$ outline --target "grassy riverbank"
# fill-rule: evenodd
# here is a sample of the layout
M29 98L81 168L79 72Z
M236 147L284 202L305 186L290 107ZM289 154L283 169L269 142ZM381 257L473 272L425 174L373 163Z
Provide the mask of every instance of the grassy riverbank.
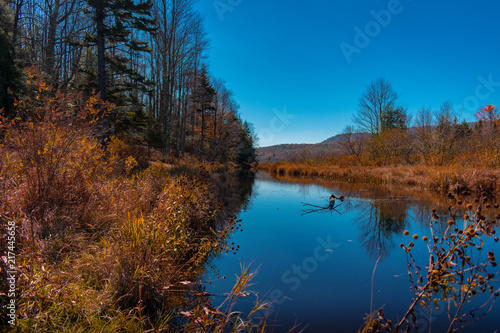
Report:
M235 163L205 163L194 157L181 160L170 157L163 159L163 154L134 141L130 133L101 139L103 118L112 109L110 105L93 97L84 102L76 95L52 94L45 84L40 84L30 97L18 101L16 118L0 117L0 217L1 273L0 315L3 319L0 328L20 332L161 332L196 331L202 326L217 331L228 327L252 325L229 315L231 307L218 311L210 306L209 295L203 292L201 276L212 257L224 251L234 251L226 243L226 237L239 228L234 216L238 208L238 202L227 203L228 190L223 178L229 173L240 171ZM233 300L238 298L252 276L249 272L245 272L229 296Z
M263 163L258 166L259 170L278 176L318 178L356 183L389 184L394 184L418 187L435 191L457 194L478 194L485 192L491 195L498 195L500 188L500 170L472 168L460 168L450 167L399 165L378 167L374 166L355 166L341 167L337 165L320 164L314 165L303 163L276 162L278 163Z
M176 331L195 323L180 312L202 310L208 301L197 283L207 261L212 255L228 250L225 239L237 225L237 221L223 215L218 189L208 173L201 169L171 168L156 165L131 176L105 173L93 174L91 178L81 177L77 171L64 179L56 179L51 185L50 196L36 197L25 178L21 184L14 184L14 178L6 182L3 195L2 220L3 233L7 233L7 228L15 222L15 242L7 244L7 238L2 238L2 248L14 247L15 265L12 269L6 259L2 263L3 272L16 270L16 326L11 328L18 332L84 332L109 332ZM228 324L222 322L222 317L206 316L209 320L205 324L215 327ZM1 169L4 179L13 172L11 164ZM42 207L37 216L28 214L28 207ZM9 301L3 296L3 306ZM4 329L8 326L7 321L3 321Z

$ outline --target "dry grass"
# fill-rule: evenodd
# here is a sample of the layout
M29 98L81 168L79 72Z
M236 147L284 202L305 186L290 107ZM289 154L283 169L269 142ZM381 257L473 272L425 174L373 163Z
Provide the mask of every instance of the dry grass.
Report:
M500 188L500 170L457 167L443 167L416 165L398 165L377 167L373 166L358 166L342 167L328 164L316 165L297 163L272 163L270 164L259 164L259 169L277 176L317 178L355 183L388 184L397 184L418 187L446 193L463 194L471 193L477 195L483 192L493 195L497 195Z
M214 182L207 171L215 172L225 166L193 167L186 163L173 167L157 162L141 172L133 149L123 140L113 137L104 151L96 139L100 115L109 107L95 98L83 104L79 95L53 94L37 74L29 73L33 87L30 95L18 103L19 118L13 119L0 118L0 199L0 229L4 236L9 220L16 223L15 245L18 294L16 298L17 332L141 332L180 331L185 323L178 315L178 309L193 307L203 295L196 297L196 280L210 255L226 250L225 239L236 222L232 219L222 219L221 205ZM6 253L6 237L1 237L2 258L0 262L3 273L7 272ZM213 319L213 325L221 327L232 321L219 316ZM8 299L4 293L0 298L3 317ZM2 274L2 284L6 283L6 274ZM249 273L245 271L242 276L245 280ZM9 325L3 320L2 329Z

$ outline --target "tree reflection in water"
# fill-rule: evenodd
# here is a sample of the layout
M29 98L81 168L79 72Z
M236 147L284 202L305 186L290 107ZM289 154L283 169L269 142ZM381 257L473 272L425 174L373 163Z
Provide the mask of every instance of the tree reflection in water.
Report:
M365 247L371 259L375 259L382 255L383 258L389 256L390 250L394 248L393 234L401 234L409 222L408 215L410 200L403 198L394 198L391 200L374 200L360 201L356 206L356 211L361 213L355 221L360 230L359 234L359 242Z
M443 194L424 191L415 187L394 186L386 185L349 183L332 181L321 179L300 178L272 175L258 175L269 180L274 179L281 182L297 183L324 187L339 195L344 195L346 199L341 208L341 212L352 212L360 214L352 221L359 229L358 237L359 241L365 248L371 259L375 259L382 255L383 259L388 257L392 249L396 248L393 240L396 235L401 235L403 231L411 221L425 229L432 217L431 209L436 209L441 223L435 226L438 234L442 234L447 226L446 221L451 218L449 208L457 202L454 198ZM309 187L304 185L301 193L307 194Z
M170 296L170 305L175 305L173 308L167 307L167 310L176 309L178 313L175 319L175 324L178 329L182 327L190 325L201 318L196 316L206 315L208 319L213 314L208 314L204 312L196 314L199 309L213 309L211 303L211 295L205 291L205 287L202 278L209 271L218 272L213 263L215 259L223 253L225 248L227 252L237 252L237 246L228 245L228 241L234 232L238 231L237 223L235 223L235 219L241 211L248 209L253 195L253 187L255 180L254 175L249 175L241 176L234 174L221 173L211 176L216 184L216 194L219 200L221 213L217 219L210 227L221 239L218 246L201 262L193 268L191 278L184 285L178 286L172 292ZM220 325L221 321L213 320L208 323L211 325Z
M280 187L269 187L272 194L271 198L278 197L288 204L291 200L286 216L290 219L294 218L293 207L297 208L297 218L304 207L299 204L302 199L322 207L328 205L327 199L331 192L338 196L344 195L346 199L340 208L342 218L336 212L327 211L332 217L318 216L317 222L311 214L309 221L315 222L315 232L320 232L324 230L337 230L334 222L339 218L346 223L340 234L360 241L354 248L359 247L373 260L380 256L387 258L393 252L402 251L394 242L401 242L405 230L422 230L423 234L419 233L419 249L424 248L427 237L436 236L441 237L449 226L448 222L452 213L449 208L455 206L457 200L450 196L424 191L414 187L397 187L378 185L356 184L323 181L315 179L286 178L278 177L279 183L305 184L304 186ZM243 198L243 208L247 207L249 202L244 199L253 195L252 194L234 194L230 197ZM301 234L304 219L299 218L296 224L295 234ZM436 221L434 234L429 234L429 223L432 219ZM266 181L273 182L271 176L260 174L256 177ZM417 254L426 259L427 252L425 248ZM349 259L349 263L359 255L359 251L353 251L354 255ZM473 199L463 197L463 205ZM284 189L290 191L286 193L274 193ZM364 260L364 265L370 264L370 260ZM439 218L432 218L433 211ZM335 268L332 268L331 273L336 275ZM256 203L256 209L261 210L260 206ZM308 308L303 307L303 311L307 313ZM291 255L294 251L286 252L282 252ZM351 251L345 247L346 253ZM394 298L395 304L399 301Z

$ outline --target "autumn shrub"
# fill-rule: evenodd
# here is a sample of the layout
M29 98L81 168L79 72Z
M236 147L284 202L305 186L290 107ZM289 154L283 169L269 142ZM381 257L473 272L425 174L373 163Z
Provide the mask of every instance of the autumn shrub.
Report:
M16 221L15 249L17 268L20 277L17 282L17 289L20 294L17 298L19 325L20 330L52 322L53 328L81 317L74 304L89 304L81 299L87 297L94 299L95 290L80 288L82 281L78 281L73 274L72 265L86 248L103 234L103 222L108 221L109 211L100 208L99 203L109 203L109 197L99 197L109 179L114 172L109 162L109 154L105 152L96 138L100 129L100 120L112 107L94 97L84 100L80 94L67 94L52 90L32 68L26 71L28 79L26 96L16 102L16 114L14 118L0 117L1 154L0 177L2 187L0 213L2 227L9 221ZM2 259L2 269L6 264Z
M206 165L205 166L205 170L206 168L207 172L214 173L222 173L226 171L226 165L223 164L219 162L213 162ZM235 165L231 163L230 165L228 162L227 168L230 169L235 170L236 168L236 166Z
M412 150L409 133L406 130L396 129L388 129L383 131L379 134L370 138L366 144L366 149L369 155L369 159L377 165L379 166L394 163L407 163L411 160Z
M53 92L51 87L47 86L36 72L27 70L29 93L16 103L17 116L13 119L1 118L2 144L1 154L6 163L4 167L2 181L5 187L3 213L8 212L15 215L22 222L23 234L33 246L40 239L67 235L77 229L86 228L82 223L87 207L92 198L92 188L87 185L107 175L109 171L104 152L95 138L98 130L99 118L109 110L110 106L93 97L84 102L79 94L64 94L58 91Z
M138 160L141 161L143 157L138 149L133 147L125 138L115 137L117 136L111 138L107 146L109 161L110 165L120 174L125 174L129 175L139 164ZM142 163L143 166L147 163Z
M346 167L359 166L360 164L359 160L357 156L350 155L346 155L338 161L338 166L342 168Z

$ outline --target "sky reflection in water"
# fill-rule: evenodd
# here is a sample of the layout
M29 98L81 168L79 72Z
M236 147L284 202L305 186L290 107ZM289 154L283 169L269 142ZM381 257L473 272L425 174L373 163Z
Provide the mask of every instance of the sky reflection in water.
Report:
M217 295L230 291L235 281L235 275L240 273L240 264L251 265L258 273L250 289L279 303L272 308L270 317L276 319L274 332L285 332L296 323L302 323L301 327L307 326L306 332L356 332L363 322L363 318L370 311L371 277L377 257L382 256L375 273L374 288L374 310L384 306L386 316L395 320L405 312L412 296L409 287L406 256L398 244L411 241L402 234L405 229L420 236L413 251L415 257L424 267L428 260L427 248L421 237L429 234L428 222L433 208L437 208L443 221L447 221L448 207L452 202L448 199L419 196L415 196L406 189L340 183L325 185L278 182L263 174L259 174L253 186L253 196L246 210L239 215L242 220L242 231L235 233L229 242L240 246L238 253L224 255L213 261L223 279L217 279L217 274L211 274L212 283L207 285L207 291ZM339 213L327 210L303 215L304 209L303 202L326 207L331 193L345 196L346 200L338 209ZM492 332L500 326L494 318L500 313L499 307L495 305L494 312L472 327L470 331ZM439 332L447 327L447 314L440 309L433 311L432 331ZM421 328L428 326L428 316L419 311ZM242 308L250 306L251 298L242 302Z

